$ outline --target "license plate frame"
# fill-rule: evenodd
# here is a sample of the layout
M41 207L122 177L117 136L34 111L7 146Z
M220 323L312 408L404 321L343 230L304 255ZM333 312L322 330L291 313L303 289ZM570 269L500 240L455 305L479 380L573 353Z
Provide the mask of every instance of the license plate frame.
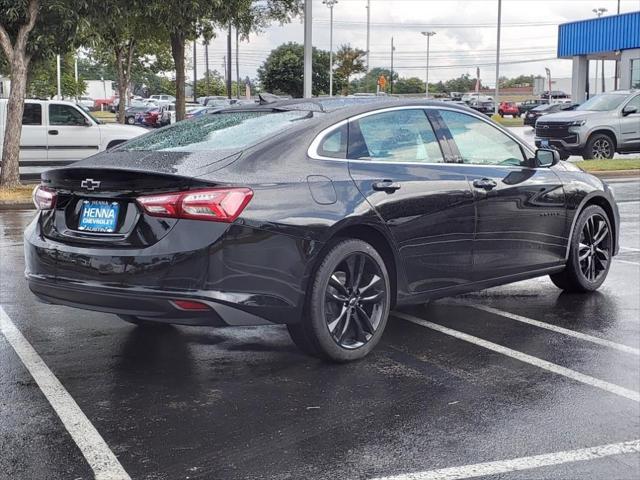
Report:
M78 221L78 230L83 232L96 233L115 233L118 224L118 220L120 209L119 203L114 201L96 200L83 200Z

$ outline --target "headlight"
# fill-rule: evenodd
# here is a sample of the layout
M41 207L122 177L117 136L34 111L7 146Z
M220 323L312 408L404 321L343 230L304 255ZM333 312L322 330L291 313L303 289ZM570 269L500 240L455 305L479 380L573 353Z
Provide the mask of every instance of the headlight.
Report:
M570 123L569 126L576 127L578 127L582 126L586 124L586 120L578 120Z

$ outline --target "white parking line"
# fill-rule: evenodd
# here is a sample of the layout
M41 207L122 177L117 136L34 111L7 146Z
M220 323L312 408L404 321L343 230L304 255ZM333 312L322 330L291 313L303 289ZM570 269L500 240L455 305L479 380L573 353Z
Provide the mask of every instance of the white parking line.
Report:
M578 372L547 361L488 341L417 317L400 312L393 312L393 316L406 320L413 323L454 337L482 347L529 364L574 380L603 390L640 403L640 393Z
M0 305L0 331L5 337L13 348L47 399L84 456L95 475L95 480L131 480L114 454L71 396L47 366L32 346L14 324Z
M597 337L575 331L515 314L500 310L489 306L479 305L469 305L470 307L500 316L538 327L597 344L618 350L627 353L640 356L640 349L621 344Z
M376 478L375 480L458 480L532 469L537 468L598 459L618 455L640 453L640 440L629 441L586 448L512 459L461 466L428 471Z
M620 249L625 250L631 251L640 252L640 248L636 248L623 246L620 246Z
M629 264L637 266L640 266L640 262L636 262L624 260L616 258L614 261L617 263L622 263Z

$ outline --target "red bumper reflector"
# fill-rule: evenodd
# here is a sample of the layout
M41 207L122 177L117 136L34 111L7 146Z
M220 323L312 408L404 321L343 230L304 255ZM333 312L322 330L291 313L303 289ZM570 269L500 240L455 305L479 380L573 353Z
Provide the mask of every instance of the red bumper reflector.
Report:
M206 311L211 309L207 304L201 302L190 300L172 300L171 303L177 308L181 310L190 311Z

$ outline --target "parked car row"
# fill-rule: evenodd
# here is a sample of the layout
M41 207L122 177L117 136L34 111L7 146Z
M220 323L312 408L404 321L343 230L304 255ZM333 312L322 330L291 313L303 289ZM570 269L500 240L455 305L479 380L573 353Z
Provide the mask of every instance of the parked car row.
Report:
M578 105L573 103L557 103L555 104L543 104L536 107L528 111L527 112L524 117L524 125L535 127L536 122L538 118L545 115L562 111L575 109Z

